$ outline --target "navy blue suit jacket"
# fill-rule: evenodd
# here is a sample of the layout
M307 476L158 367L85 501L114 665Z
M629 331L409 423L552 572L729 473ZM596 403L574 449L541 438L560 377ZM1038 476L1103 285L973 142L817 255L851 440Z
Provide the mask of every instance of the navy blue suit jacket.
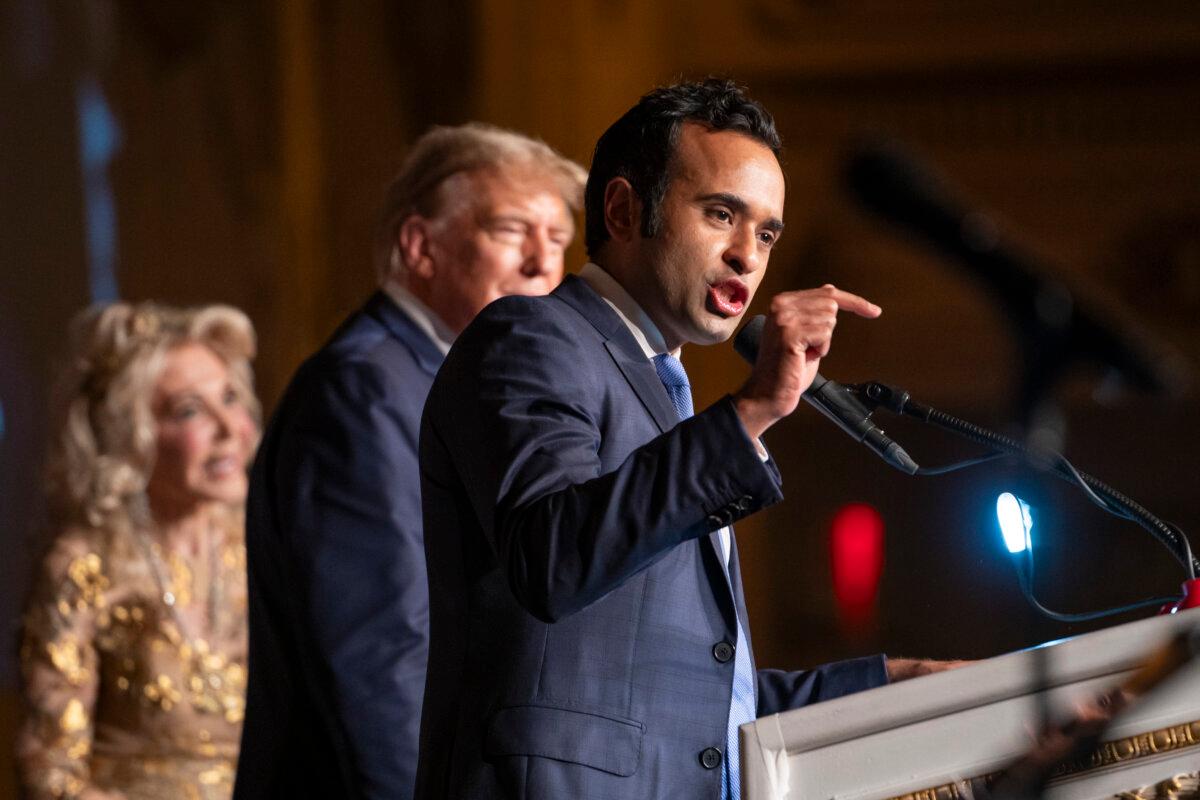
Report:
M285 797L410 798L414 782L427 646L427 600L417 459L420 413L443 354L388 297L378 292L297 372L266 431L251 475L247 538L250 608L249 697L234 796L242 800Z
M728 398L680 423L656 372L618 316L581 280L571 277L548 298L504 298L487 307L456 343L430 391L421 432L421 465L430 602L431 643L417 788L418 798L718 798L721 769L700 762L706 748L724 749L734 664L727 644L736 642L736 613L746 617L735 547L729 564L732 591L723 567L716 530L781 498L777 470L761 460ZM801 672L758 671L759 714L771 713L884 683L884 663L878 656Z

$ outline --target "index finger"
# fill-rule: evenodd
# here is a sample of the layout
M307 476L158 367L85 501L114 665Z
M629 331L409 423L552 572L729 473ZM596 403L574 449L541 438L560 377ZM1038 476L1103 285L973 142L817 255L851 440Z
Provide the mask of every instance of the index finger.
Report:
M869 318L878 318L882 312L881 307L858 295L830 286L832 299L837 303L839 310L848 311L862 317Z

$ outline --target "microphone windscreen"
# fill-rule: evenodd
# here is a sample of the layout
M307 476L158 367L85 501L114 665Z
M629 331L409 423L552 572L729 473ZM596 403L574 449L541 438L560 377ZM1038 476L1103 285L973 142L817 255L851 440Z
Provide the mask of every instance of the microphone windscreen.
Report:
M758 315L750 320L736 335L733 345L736 352L751 364L756 363L761 339L766 321L765 315Z

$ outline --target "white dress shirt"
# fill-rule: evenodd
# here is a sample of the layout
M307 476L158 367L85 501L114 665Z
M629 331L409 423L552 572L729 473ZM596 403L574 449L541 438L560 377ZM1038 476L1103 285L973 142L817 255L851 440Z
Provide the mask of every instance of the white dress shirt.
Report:
M456 338L456 334L426 305L417 298L405 287L394 279L388 279L381 286L381 290L385 292L445 356Z
M589 262L582 269L579 275L620 317L642 349L648 359L652 359L657 355L668 353L679 359L681 347L671 351L667 349L664 337L641 307L613 277L597 264Z

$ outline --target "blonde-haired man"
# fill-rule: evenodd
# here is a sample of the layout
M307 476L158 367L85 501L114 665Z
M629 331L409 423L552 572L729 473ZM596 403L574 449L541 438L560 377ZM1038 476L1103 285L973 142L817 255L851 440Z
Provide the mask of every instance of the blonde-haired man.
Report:
M562 279L564 251L574 236L572 212L581 204L585 170L538 141L488 125L433 128L415 144L385 199L375 243L380 288L297 373L269 425L252 474L247 537L250 595L251 647L248 704L235 796L241 799L279 797L402 798L412 796L427 651L427 598L417 446L421 413L432 379L456 335L491 301L509 294L537 295L549 292Z

